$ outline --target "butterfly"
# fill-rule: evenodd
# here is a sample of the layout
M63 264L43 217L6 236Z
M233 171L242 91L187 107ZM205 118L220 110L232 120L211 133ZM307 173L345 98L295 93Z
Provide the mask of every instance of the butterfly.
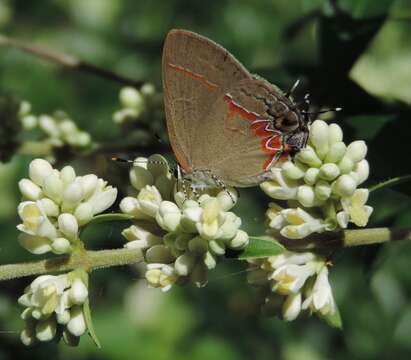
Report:
M200 187L222 187L226 185L238 187L248 187L257 185L270 177L270 168L293 155L306 145L308 136L308 113L301 110L289 95L284 93L276 86L263 79L251 74L238 60L225 49L211 40L195 33L183 30L170 30L165 40L162 59L162 76L167 127L171 145L185 179Z

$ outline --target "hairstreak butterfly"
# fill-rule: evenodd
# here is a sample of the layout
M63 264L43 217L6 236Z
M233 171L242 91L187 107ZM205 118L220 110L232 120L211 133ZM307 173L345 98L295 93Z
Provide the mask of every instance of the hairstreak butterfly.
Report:
M186 179L204 186L217 186L222 183L232 186L245 187L257 185L266 179L272 166L305 146L308 135L308 113L299 110L297 104L277 87L264 80L253 75L224 48L203 36L184 30L171 30L166 37L163 50L162 67L163 85L167 126L171 145Z

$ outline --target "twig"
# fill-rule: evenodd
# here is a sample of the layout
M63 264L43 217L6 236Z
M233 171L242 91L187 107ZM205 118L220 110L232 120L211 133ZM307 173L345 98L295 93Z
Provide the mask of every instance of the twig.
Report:
M15 48L54 63L73 70L86 73L135 87L139 87L145 82L131 79L104 68L98 66L81 60L71 55L61 53L37 46L27 42L1 35L0 36L0 46Z

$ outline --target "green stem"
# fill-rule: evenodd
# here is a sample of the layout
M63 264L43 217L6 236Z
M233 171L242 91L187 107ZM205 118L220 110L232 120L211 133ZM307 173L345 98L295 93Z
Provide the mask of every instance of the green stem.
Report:
M31 262L27 262L14 264L0 265L0 280L9 280L27 276L44 274L68 271L80 268L84 268L89 271L116 266L129 265L143 261L143 256L141 250L137 249L120 248L122 249L117 249L94 251L85 251L82 255L61 256L54 258Z
M0 280L9 280L27 276L61 272L82 268L89 272L94 270L116 266L126 265L138 263L143 261L143 256L141 250L137 249L129 249L124 248L120 249L93 251L87 251L74 253L70 256L61 256L54 258L34 262L0 265ZM411 228L372 228L368 229L347 230L336 233L334 232L329 232L312 236L299 240L292 240L283 238L277 240L284 244L288 249L298 251L307 250L336 249L345 247L362 246L374 244L384 243L396 240L411 240Z
M385 181L370 187L369 190L371 192L378 190L384 187L390 187L407 181L411 181L411 174L407 175L406 175L389 179L390 180Z

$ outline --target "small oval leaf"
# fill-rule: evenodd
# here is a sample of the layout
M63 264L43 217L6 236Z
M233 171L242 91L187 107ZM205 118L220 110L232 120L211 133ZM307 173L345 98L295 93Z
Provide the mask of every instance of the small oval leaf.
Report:
M285 247L275 240L271 238L267 237L268 238L260 237L250 237L249 240L250 240L249 244L238 256L239 259L244 260L249 259L266 257L273 256L280 254L286 250Z
M88 330L88 332L93 341L97 347L97 348L101 348L101 345L99 341L95 332L94 327L92 321L89 300L87 299L85 303L83 305L83 312Z

